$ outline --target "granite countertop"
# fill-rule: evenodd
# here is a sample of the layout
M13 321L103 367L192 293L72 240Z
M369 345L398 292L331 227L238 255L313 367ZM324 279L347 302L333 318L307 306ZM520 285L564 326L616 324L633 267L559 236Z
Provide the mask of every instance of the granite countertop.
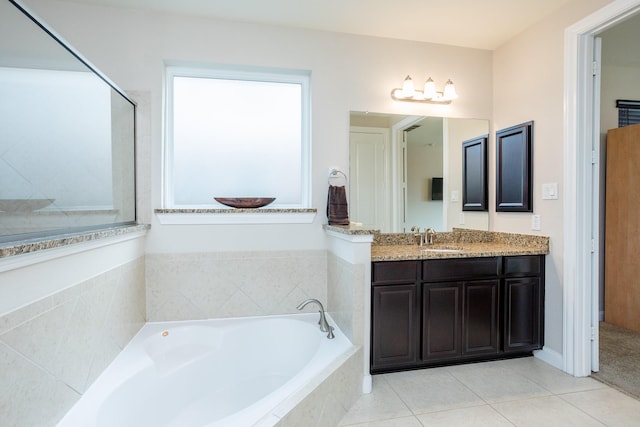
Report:
M456 229L451 232L441 232L436 234L433 245L418 246L416 237L411 233L385 234L379 233L375 234L371 252L371 261L380 261L435 259L505 256L530 255L545 255L549 253L549 238L544 236Z

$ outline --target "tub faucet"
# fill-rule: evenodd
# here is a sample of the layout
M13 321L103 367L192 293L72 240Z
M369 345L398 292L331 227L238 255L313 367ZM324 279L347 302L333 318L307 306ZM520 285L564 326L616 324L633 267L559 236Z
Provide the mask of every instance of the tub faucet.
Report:
M333 330L335 329L327 323L326 317L324 308L320 301L316 299L307 299L297 306L297 310L302 310L306 305L310 303L314 303L318 305L320 310L319 309L320 318L318 323L322 332L327 332L327 339L333 339L334 337Z

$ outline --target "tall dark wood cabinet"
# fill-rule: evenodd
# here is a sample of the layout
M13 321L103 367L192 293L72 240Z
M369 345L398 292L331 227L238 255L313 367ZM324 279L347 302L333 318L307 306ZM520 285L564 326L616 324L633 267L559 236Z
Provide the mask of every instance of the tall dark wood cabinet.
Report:
M372 266L372 342L371 373L377 373L470 361L487 360L525 354L542 347L543 340L544 298L544 255L375 262Z

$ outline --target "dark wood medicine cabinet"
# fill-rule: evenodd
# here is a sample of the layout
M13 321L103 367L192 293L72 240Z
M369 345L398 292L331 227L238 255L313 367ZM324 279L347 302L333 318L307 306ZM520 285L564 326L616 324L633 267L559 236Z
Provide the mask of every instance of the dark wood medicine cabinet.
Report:
M532 154L533 132L533 121L510 127L496 132L496 212L533 212L532 183Z
M487 148L489 135L484 135L462 142L462 149L463 174L462 178L463 202L462 211L488 211L488 189L487 166Z

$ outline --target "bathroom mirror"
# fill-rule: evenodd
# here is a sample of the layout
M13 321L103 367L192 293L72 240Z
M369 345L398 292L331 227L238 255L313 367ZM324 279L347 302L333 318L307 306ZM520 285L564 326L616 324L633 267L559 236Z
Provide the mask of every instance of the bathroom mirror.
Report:
M463 211L462 173L462 142L489 133L489 121L484 119L444 118L351 111L350 116L350 149L349 204L350 220L367 228L378 229L384 232L409 232L414 225L422 230L431 227L438 231L450 231L453 227L485 230L489 229L488 213Z
M20 4L11 0L0 3L0 242L4 242L135 223L134 104L105 77L94 69L78 54Z

